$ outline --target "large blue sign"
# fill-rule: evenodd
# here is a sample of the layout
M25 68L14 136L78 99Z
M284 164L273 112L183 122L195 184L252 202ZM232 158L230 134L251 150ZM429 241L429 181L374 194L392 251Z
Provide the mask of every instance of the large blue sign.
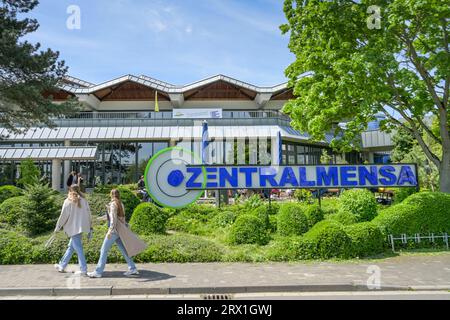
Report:
M196 200L205 189L229 189L314 188L362 188L385 187L414 187L418 186L417 177L417 169L415 164L381 164L359 165L308 165L292 166L212 165L195 165L199 162L191 152L175 147L162 150L149 161L146 172L146 180L148 192L154 200L162 205L172 207L182 207Z

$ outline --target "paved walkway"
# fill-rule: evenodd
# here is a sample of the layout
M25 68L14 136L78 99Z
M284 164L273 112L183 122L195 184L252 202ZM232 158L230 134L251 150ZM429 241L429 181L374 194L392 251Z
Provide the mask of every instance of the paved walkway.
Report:
M54 270L52 265L24 265L0 266L0 295L10 295L12 289L21 294L26 294L26 290L30 290L37 294L63 295L74 288L89 295L130 294L169 294L216 293L303 291L336 291L367 290L367 280L374 275L367 270L379 270L381 290L412 289L431 290L438 289L450 290L450 253L441 253L434 255L406 255L381 260L344 263L317 262L305 263L266 263L256 264L234 263L138 264L140 275L126 278L122 273L126 270L126 265L118 264L108 264L103 279L93 279L78 277L71 273L59 273ZM70 266L69 269L76 270L78 266ZM93 270L94 266L90 265L88 270ZM376 280L370 283L376 285Z

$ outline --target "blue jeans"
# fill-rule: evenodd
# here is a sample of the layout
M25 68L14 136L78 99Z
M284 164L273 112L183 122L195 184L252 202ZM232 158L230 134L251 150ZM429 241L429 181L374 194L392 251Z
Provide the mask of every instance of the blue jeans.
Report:
M60 266L64 269L66 268L70 261L74 252L76 252L78 257L78 260L81 272L87 272L87 266L82 244L82 233L81 233L71 237L69 242L68 247L64 255L59 263Z
M132 259L128 255L124 246L118 234L116 233L111 233L110 240L106 235L101 249L100 257L95 271L98 274L102 274L104 270L107 260L107 256L109 251L114 243L116 243L120 251L124 257L128 265L130 271L136 270L136 267Z

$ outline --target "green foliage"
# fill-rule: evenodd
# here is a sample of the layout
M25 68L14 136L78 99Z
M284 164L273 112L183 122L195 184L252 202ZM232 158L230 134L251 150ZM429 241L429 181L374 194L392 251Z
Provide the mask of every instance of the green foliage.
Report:
M306 216L308 220L308 225L310 229L313 225L314 225L320 221L322 221L324 218L324 214L322 210L319 206L320 205L313 204L315 205L308 205L304 211Z
M236 213L232 211L222 211L224 212L220 212L211 219L211 223L214 227L218 228L222 228L227 227L233 224L237 217Z
M333 258L347 258L351 256L351 238L346 233L343 226L335 221L323 220L315 225L315 226L304 235L304 241L306 241L313 250L313 257L318 258L326 259Z
M264 202L259 194L255 194L251 196L244 202L244 206L246 210L250 210L260 206L264 204Z
M172 262L176 263L197 262L213 262L220 261L224 253L224 249L213 242L196 236L177 234L175 235L153 235L155 236L145 238L149 245L146 250L135 257L135 262Z
M19 168L20 173L20 177L18 181L18 185L24 186L28 184L32 184L36 183L39 179L41 175L40 169L35 165L33 160L29 159L28 159L21 161Z
M6 185L4 186L0 186L0 204L7 199L19 196L23 194L23 190L14 186L10 185Z
M384 252L384 244L386 243L386 239L381 232L378 226L371 222L361 222L363 223L358 223L344 227L345 232L351 239L352 244L351 251L352 256L361 257L369 256Z
M324 214L334 214L338 212L340 207L340 205L339 198L335 197L331 198L323 198L321 201L321 209L323 210Z
M198 235L202 235L207 234L208 230L206 226L208 219L207 221L208 216L197 212L187 211L182 211L176 214L175 214L168 219L167 225L167 229L177 231L185 232L191 234Z
M0 222L6 223L11 226L15 226L19 224L19 222L23 217L24 203L27 199L23 196L18 196L7 199L0 204Z
M377 204L374 196L369 190L365 189L351 189L343 192L340 197L340 211L349 212L357 216L357 221L369 221L373 219L377 214Z
M31 235L37 235L52 230L55 226L57 220L61 209L58 202L57 193L48 186L38 182L34 184L26 185L24 193L23 217L20 221L21 226Z
M308 220L300 205L292 203L286 203L281 206L279 212L277 219L277 230L279 234L283 236L300 235L308 231Z
M17 233L13 231L9 231L0 229L0 265L13 264L25 264L31 262L31 258L32 246L28 238Z
M167 213L156 206L150 203L142 203L138 205L134 211L130 221L130 226L133 231L139 234L146 235L150 235L154 233L165 233L168 216Z
M417 192L417 189L414 187L410 187L412 188L406 187L408 188L394 188L394 192L393 203L397 204L402 202L405 199L411 195Z
M54 92L68 71L63 61L58 61L59 52L41 48L40 43L34 44L24 40L39 27L36 20L26 16L30 10L34 9L39 1L2 1L0 20L0 30L2 30L2 38L1 45L2 57L0 61L0 70L2 70L2 80L0 84L0 102L2 113L0 124L7 129L17 133L20 128L28 128L36 124L50 126L54 124L51 120L63 114L68 114L77 109L78 104L72 101L61 103L53 103L52 95L42 93Z
M291 261L311 259L315 258L315 249L316 245L315 242L302 236L291 236L289 237L283 237L269 244L266 255L268 260L273 261Z
M109 195L112 189L117 189L119 185L107 184L97 184L94 189L94 193L100 194Z
M250 214L253 214L264 222L265 228L269 230L270 228L269 211L270 209L268 205L262 205L258 207L257 207L250 212Z
M302 202L308 203L312 203L313 201L312 195L310 191L306 189L296 189L294 192L294 197L297 201Z
M107 214L107 210L106 206L110 203L111 199L107 194L92 193L86 195L86 198L88 202L93 216L102 216L106 214Z
M253 215L249 214L244 214L239 216L231 227L229 235L229 240L231 244L258 244L262 245L266 244L269 240L269 238L264 221L257 217Z
M393 234L397 235L405 233L411 235L418 233L426 234L431 233L450 232L450 195L438 192L420 192L412 195L407 198L401 203L390 207L381 211L377 217L373 220L381 229L385 235Z
M338 222L344 225L350 225L358 222L358 216L346 211L342 211L335 214L330 214L326 216L326 219L329 220L333 221Z
M125 208L125 211L126 221L129 221L134 210L141 202L135 193L126 187L120 186L116 188L120 192L120 196Z

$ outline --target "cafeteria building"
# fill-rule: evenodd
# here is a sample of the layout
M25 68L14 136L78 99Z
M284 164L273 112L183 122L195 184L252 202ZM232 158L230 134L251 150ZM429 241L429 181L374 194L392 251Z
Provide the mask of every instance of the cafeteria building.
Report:
M37 164L54 189L61 190L65 188L65 179L72 170L82 173L87 189L99 184L123 184L134 183L143 172L148 161L156 152L170 146L181 146L201 155L202 123L207 120L210 143L209 152L210 163L219 164L233 162L237 164L276 164L281 160L285 165L319 164L324 149L330 154L333 162L361 163L365 161L372 163L389 162L389 153L392 148L391 135L380 131L375 120L361 136L362 151L334 155L329 146L332 136L327 134L324 141L311 142L307 133L299 132L290 126L290 118L281 112L283 105L294 96L286 83L264 87L251 84L222 75L217 75L185 85L175 85L146 76L128 75L99 84L95 84L68 76L55 92L50 93L55 101L63 101L72 97L77 97L83 109L75 114L54 120L56 128L33 128L23 133L15 134L0 126L0 184L13 184L20 174L19 165L22 160L31 159ZM278 139L281 135L282 147L280 151ZM231 149L234 158L228 160Z

